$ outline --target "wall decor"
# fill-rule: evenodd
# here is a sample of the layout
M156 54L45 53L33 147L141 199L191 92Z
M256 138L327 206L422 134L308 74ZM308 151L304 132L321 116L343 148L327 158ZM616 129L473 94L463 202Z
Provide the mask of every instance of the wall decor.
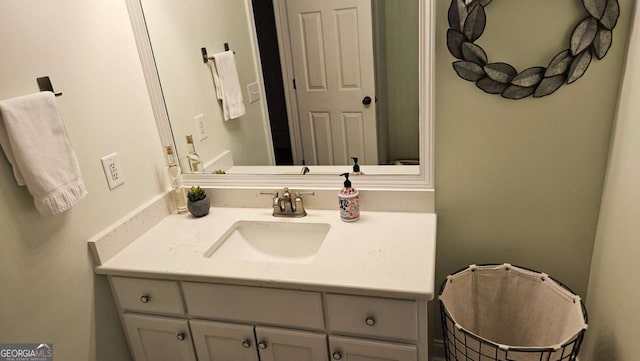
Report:
M551 60L546 68L541 66L531 67L519 72L512 65L502 62L490 63L486 53L476 42L484 31L487 22L485 8L493 0L452 0L448 12L449 28L447 32L447 46L450 53L459 60L453 63L453 68L461 78L475 83L477 87L490 94L498 94L507 99L522 99L532 95L537 98L552 94L564 84L571 84L584 75L594 56L598 59L603 59L612 45L613 37L612 33L620 14L618 0L581 0L588 15L575 26L571 34L569 48L559 53Z

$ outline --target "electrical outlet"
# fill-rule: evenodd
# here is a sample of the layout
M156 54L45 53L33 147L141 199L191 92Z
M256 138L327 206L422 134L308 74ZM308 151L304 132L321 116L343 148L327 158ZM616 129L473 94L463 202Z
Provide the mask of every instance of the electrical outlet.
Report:
M101 158L102 165L109 188L111 190L123 184L124 182L124 177L120 163L117 153L113 153L108 155Z
M196 124L196 128L199 139L201 141L207 138L208 136L205 125L204 118L204 114L199 114L194 117L195 122Z
M261 97L259 85L258 81L247 85L247 89L249 97L249 102L252 103L260 99Z

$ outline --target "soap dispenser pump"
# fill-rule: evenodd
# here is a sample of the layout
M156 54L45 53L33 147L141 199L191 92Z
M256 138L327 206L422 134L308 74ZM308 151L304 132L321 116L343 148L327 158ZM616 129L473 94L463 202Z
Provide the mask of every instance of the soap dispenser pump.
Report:
M349 179L349 173L343 173L340 175L345 177L344 186L341 190L338 195L339 199L340 215L342 221L349 222L354 222L360 219L359 200L359 191L352 187L351 181Z
M360 167L358 163L358 157L351 157L351 158L354 162L353 169L351 175L363 175L364 173L360 171Z

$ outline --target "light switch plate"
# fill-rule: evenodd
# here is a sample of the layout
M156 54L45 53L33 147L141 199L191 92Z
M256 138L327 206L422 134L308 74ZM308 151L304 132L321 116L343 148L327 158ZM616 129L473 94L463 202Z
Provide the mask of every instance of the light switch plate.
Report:
M199 140L201 141L209 137L206 131L205 123L204 118L204 114L199 114L194 117L196 128Z
M124 177L120 163L117 153L113 153L108 155L101 158L102 165L109 188L111 190L123 184L124 184Z
M255 83L248 84L247 87L249 98L249 102L252 103L260 99L261 97L259 83L257 82L253 82Z

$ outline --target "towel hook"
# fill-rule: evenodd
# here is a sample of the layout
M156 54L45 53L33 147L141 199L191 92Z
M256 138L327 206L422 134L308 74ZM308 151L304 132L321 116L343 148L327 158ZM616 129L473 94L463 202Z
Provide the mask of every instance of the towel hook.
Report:
M54 93L55 97L60 96L64 93L60 92L55 92L52 85L50 78L47 76L43 76L45 77L40 77L36 79L39 87L40 91L48 91Z

